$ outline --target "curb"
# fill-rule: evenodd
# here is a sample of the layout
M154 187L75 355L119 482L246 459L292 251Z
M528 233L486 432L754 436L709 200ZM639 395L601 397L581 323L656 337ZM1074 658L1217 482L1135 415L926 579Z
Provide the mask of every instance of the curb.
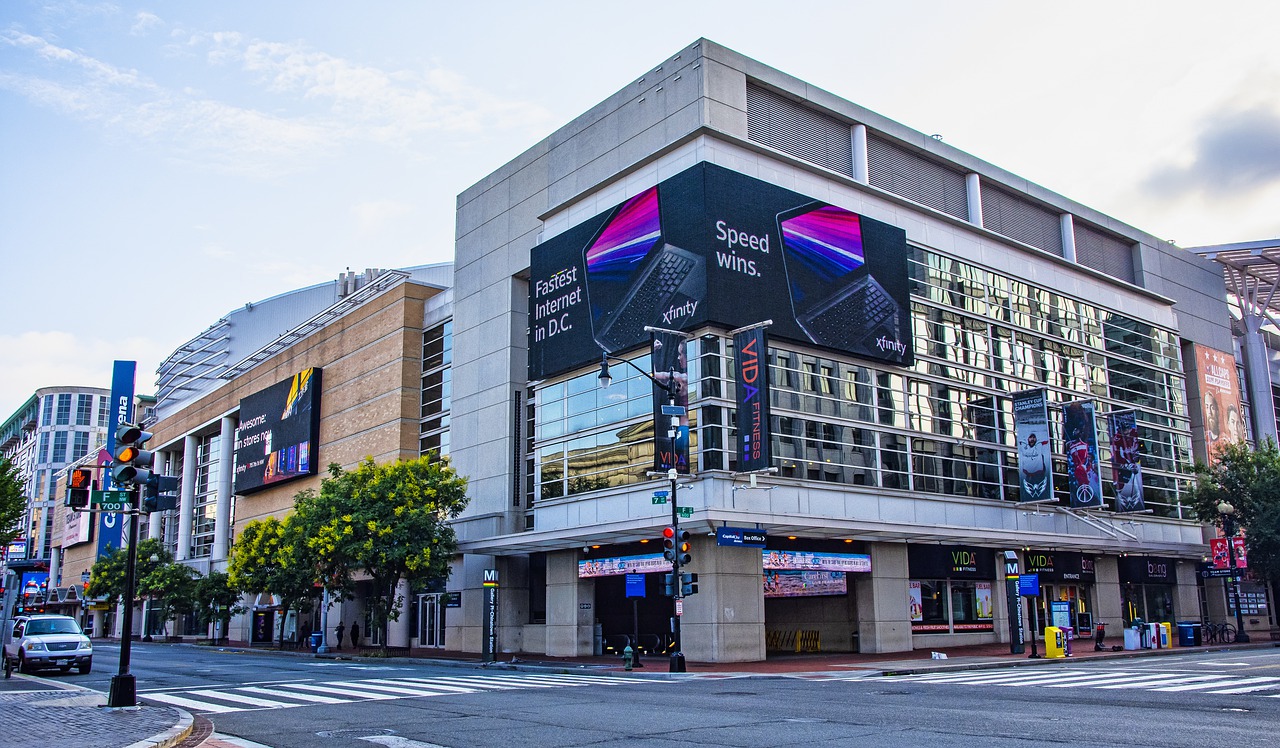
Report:
M190 713L176 707L167 707L179 712L179 720L177 724L164 732L131 744L124 748L171 748L184 740L191 735L194 729L194 718Z

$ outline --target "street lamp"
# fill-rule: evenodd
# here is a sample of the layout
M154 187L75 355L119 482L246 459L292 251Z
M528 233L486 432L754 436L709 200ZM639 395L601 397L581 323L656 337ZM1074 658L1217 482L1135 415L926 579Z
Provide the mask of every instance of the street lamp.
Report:
M680 623L683 601L681 586L681 554L677 547L672 555L672 596L673 614L671 620L674 650L671 654L669 672L686 672L685 660L682 650ZM673 364L666 384L625 358L614 357L614 361L627 364L645 377L667 394L671 413L671 422L668 434L670 441L670 453L674 464L679 427L679 415L675 413L676 399L676 378ZM670 482L671 527L676 544L680 536L679 521L677 471L673 464L665 474ZM609 353L602 352L601 367L597 382L601 390L610 387L612 380L609 369ZM657 438L657 426L655 422L655 443Z
M1250 639L1244 628L1242 612L1242 599L1240 574L1237 565L1234 538L1236 532L1235 507L1227 501L1222 501L1217 507L1223 532L1226 537L1228 549L1228 560L1234 592L1235 602L1236 634L1235 641L1241 643L1249 643Z

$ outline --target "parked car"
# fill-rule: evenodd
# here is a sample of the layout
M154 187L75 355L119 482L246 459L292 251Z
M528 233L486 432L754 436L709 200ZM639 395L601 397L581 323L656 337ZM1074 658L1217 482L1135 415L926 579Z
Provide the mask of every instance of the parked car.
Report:
M57 615L17 616L13 621L10 630L5 632L3 647L4 673L6 678L10 677L14 668L25 674L40 669L56 668L67 673L74 665L81 675L91 672L93 648L90 639L84 635L75 619L67 616Z

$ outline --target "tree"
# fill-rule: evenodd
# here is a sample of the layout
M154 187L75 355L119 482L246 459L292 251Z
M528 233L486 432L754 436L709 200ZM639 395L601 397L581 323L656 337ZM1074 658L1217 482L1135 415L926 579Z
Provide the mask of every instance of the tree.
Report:
M172 562L159 565L147 574L140 577L138 584L138 594L151 598L153 611L159 611L167 635L167 622L191 611L195 608L195 595L197 579L201 576L196 570L184 564Z
M202 625L221 624L215 631L215 642L218 637L218 631L225 638L232 616L243 611L244 607L240 605L241 591L230 583L230 579L227 573L215 570L195 581L193 597L197 619Z
M1234 521L1244 532L1250 572L1272 584L1274 600L1280 578L1280 450L1274 440L1268 438L1254 450L1243 442L1229 444L1222 449L1214 466L1198 464L1196 468L1196 481L1189 494L1189 502L1199 520L1222 527L1218 505L1225 501L1234 507Z
M312 608L323 589L317 585L320 578L317 558L304 537L302 528L293 514L282 521L274 517L251 521L239 535L233 547L228 566L228 584L237 589L255 593L272 593L280 596L282 611L297 610L300 616L304 610ZM279 642L283 645L284 629L282 625Z
M127 549L112 549L110 554L99 557L91 569L91 576L87 594L93 598L104 598L114 603L120 603L124 594L126 569L128 553ZM173 562L173 557L158 539L146 538L138 543L135 580L141 580L161 566Z
M295 516L303 528L306 541L316 554L323 577L336 587L351 588L353 574L359 569L370 577L374 591L369 601L374 626L380 633L381 650L386 651L388 622L398 619L404 599L396 593L401 580L407 581L411 588L448 577L450 561L456 550L456 536L446 521L459 515L468 502L465 480L446 464L427 457L379 466L370 457L349 472L334 464L329 465L330 478L323 479L319 493L301 492L295 500Z
M6 547L14 540L23 535L22 522L26 515L27 499L24 493L24 483L18 473L17 467L6 457L0 457L0 547Z

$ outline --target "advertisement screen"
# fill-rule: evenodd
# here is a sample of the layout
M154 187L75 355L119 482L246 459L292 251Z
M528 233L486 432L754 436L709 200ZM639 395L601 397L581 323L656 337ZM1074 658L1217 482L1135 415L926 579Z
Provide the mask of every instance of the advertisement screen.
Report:
M235 432L234 493L244 494L300 477L314 475L317 471L316 447L319 434L321 368L312 368L304 370L285 380L241 400L240 405L240 422Z
M649 341L645 326L684 331L708 322L734 329L771 319L770 335L903 366L912 364L905 232L899 228L705 162L668 179L625 202L546 241L531 252L529 379L543 379L599 360L601 352L618 353Z
M812 571L769 571L764 574L764 598L773 598L839 595L847 594L847 581L846 574L842 572Z
M653 572L671 572L672 562L666 559L660 554L646 554L640 555L578 560L578 578L591 578L629 574L641 574Z

